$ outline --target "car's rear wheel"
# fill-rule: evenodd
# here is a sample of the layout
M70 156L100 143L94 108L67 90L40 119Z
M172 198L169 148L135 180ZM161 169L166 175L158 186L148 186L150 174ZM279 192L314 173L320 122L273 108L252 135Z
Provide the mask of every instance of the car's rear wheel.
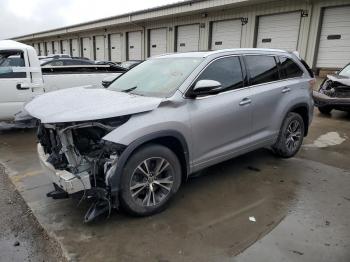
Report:
M318 109L320 112L320 113L324 114L329 115L332 110L332 108L327 106L322 106L324 107L318 107Z
M296 113L290 112L285 118L283 123L276 143L272 147L275 154L284 158L288 158L294 156L299 150L302 144L304 133L305 128L303 119L300 115Z
M150 144L142 147L133 154L128 161L124 169L121 179L121 204L125 211L133 215L140 216L147 216L162 211L179 188L181 183L181 165L175 153L165 146L153 144Z

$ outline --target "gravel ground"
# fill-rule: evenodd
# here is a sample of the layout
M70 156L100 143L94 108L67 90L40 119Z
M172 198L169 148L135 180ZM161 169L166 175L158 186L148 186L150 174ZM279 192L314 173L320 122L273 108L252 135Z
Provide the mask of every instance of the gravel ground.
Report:
M45 232L40 226L19 194L5 173L4 167L0 165L0 255L0 261L5 262L9 261L14 262L21 261L42 261L49 262L64 261L59 247L57 243L51 240Z

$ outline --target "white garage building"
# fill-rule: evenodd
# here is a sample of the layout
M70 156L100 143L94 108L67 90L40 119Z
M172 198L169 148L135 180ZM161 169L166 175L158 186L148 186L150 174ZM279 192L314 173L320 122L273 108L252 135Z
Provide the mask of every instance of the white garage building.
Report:
M118 62L126 60L137 60L165 53L223 49L228 48L252 47L265 48L276 48L291 51L297 50L306 61L315 69L324 68L329 69L340 68L350 62L350 0L286 0L282 1L260 0L190 0L168 5L75 25L13 38L16 40L32 44L40 55L45 55L55 53L67 53L73 56L81 56L97 60L109 60Z

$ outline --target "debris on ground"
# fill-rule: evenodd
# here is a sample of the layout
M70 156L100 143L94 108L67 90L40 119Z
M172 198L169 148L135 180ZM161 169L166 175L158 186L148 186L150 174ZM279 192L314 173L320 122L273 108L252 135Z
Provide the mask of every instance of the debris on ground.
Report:
M299 255L303 255L304 253L296 250L292 250L292 252Z
M259 172L261 171L262 170L256 167L250 166L249 166L246 168L252 171Z
M256 222L256 218L254 216L250 216L249 219L251 222Z

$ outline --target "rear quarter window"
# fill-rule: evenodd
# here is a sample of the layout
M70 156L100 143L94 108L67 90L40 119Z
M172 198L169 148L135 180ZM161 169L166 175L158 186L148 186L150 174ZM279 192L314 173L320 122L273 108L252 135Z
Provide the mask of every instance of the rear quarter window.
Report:
M303 74L304 73L302 69L291 59L286 57L279 57L280 63L281 80L282 79L286 79L290 78L301 77Z

